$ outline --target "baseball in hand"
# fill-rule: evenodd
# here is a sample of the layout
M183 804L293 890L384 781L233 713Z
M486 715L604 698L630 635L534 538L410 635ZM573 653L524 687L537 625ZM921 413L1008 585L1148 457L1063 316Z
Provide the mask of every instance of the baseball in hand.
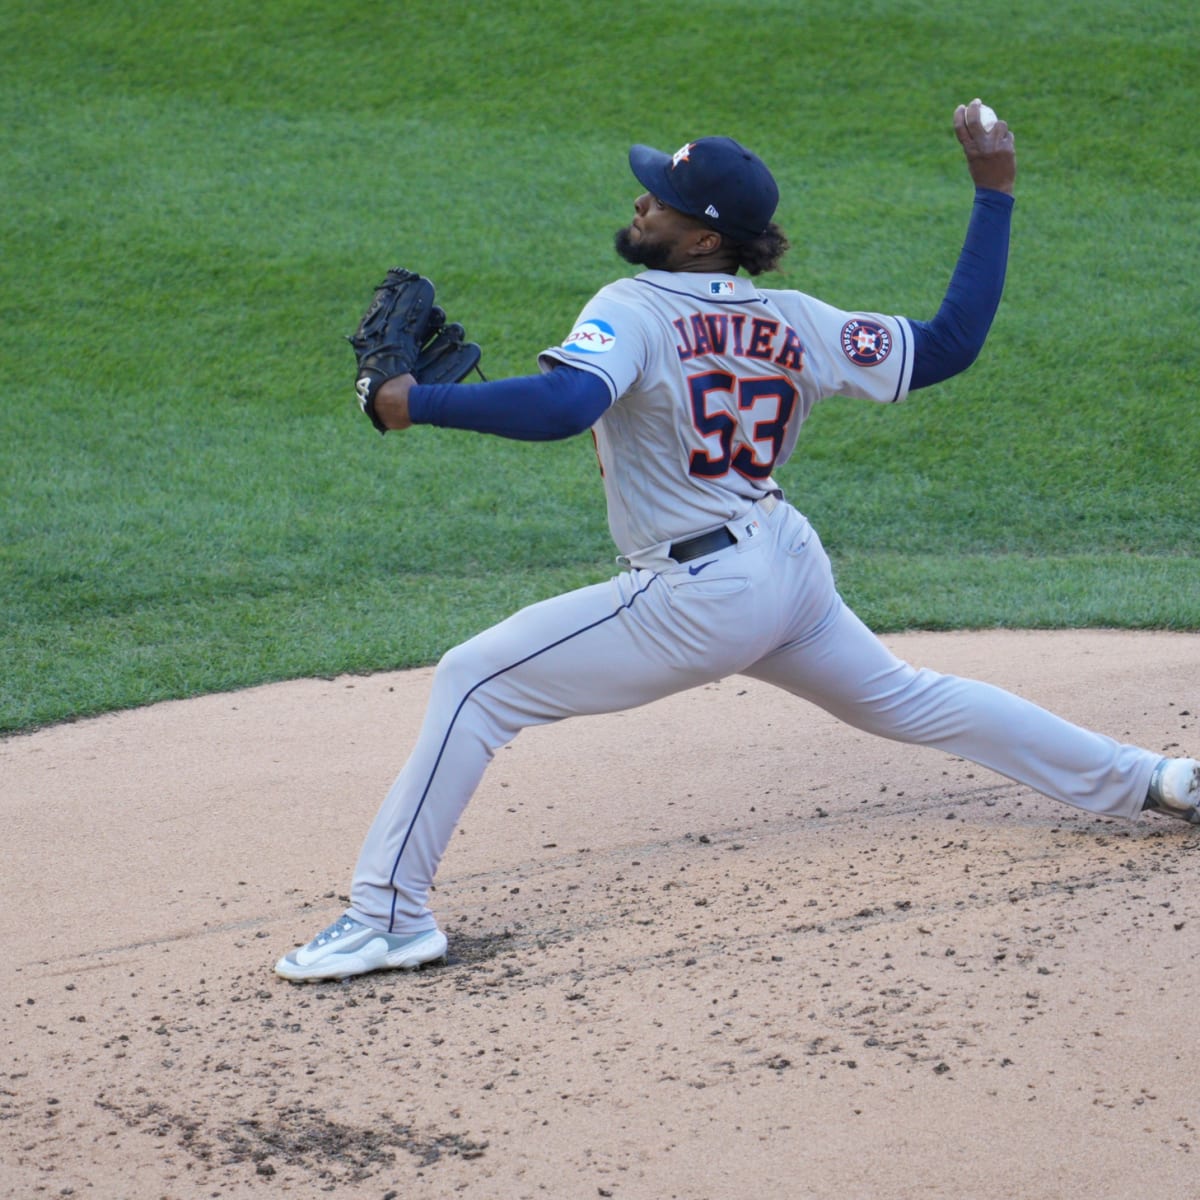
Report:
M995 125L997 121L997 116L994 110L990 106L981 103L979 111L980 120L982 127L985 132L990 131Z

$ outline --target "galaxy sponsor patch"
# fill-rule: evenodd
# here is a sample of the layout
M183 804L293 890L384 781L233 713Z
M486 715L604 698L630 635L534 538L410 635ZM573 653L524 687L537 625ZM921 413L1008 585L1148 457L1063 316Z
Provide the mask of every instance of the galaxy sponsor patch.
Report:
M603 354L612 349L615 344L615 331L607 322L599 320L589 320L579 324L565 340L562 347L565 350L590 354Z
M710 295L720 297L730 297L734 295L735 289L735 283L731 280L714 280L709 282L709 289Z
M892 349L892 337L887 328L878 322L858 318L848 321L843 327L841 333L841 344L844 354L855 364L868 367L880 365L888 358Z

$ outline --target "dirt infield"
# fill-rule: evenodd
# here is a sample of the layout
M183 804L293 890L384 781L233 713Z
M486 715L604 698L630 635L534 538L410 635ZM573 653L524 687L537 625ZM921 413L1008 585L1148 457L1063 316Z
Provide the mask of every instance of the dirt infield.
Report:
M497 756L444 861L434 903L452 948L449 965L300 988L275 978L272 961L339 913L362 835L418 728L431 671L271 686L90 720L0 742L6 970L0 1018L0 1195L153 1198L296 1196L743 1200L1195 1196L1199 1154L1194 1014L1200 987L1200 831L1157 817L1126 825L1070 810L960 760L871 738L762 685L736 678L629 713L532 730ZM1200 635L1076 633L909 634L884 639L911 662L997 682L1079 722L1160 751L1200 753Z

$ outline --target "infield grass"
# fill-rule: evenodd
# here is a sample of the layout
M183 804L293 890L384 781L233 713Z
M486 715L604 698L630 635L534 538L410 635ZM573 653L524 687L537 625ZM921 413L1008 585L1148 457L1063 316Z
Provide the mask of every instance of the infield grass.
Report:
M612 556L589 437L543 446L427 429L380 440L353 406L348 333L387 266L418 267L483 348L489 376L527 373L599 285L626 271L609 248L638 191L624 163L632 140L671 148L702 133L731 133L770 162L784 191L778 218L795 243L784 273L763 283L801 288L839 305L932 317L956 259L970 206L970 185L949 121L955 104L981 94L1016 130L1020 171L1008 289L983 357L968 373L892 408L835 399L816 412L780 482L823 534L848 599L874 628L1095 625L1200 629L1196 281L1200 273L1200 155L1193 134L1200 16L1178 3L1011 4L989 18L956 3L674 3L583 11L567 3L402 4L365 9L332 4L0 2L0 115L6 131L0 271L0 603L0 731L267 680L418 665L522 604L611 574Z

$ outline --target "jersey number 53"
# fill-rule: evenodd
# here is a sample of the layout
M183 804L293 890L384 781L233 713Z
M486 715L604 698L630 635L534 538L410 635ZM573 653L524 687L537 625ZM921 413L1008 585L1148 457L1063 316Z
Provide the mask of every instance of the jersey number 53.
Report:
M688 380L693 425L705 444L705 449L692 451L688 468L692 475L707 478L723 476L732 469L748 479L763 480L769 477L782 446L787 424L795 409L798 391L784 376L738 378L726 371L711 371L690 376Z

